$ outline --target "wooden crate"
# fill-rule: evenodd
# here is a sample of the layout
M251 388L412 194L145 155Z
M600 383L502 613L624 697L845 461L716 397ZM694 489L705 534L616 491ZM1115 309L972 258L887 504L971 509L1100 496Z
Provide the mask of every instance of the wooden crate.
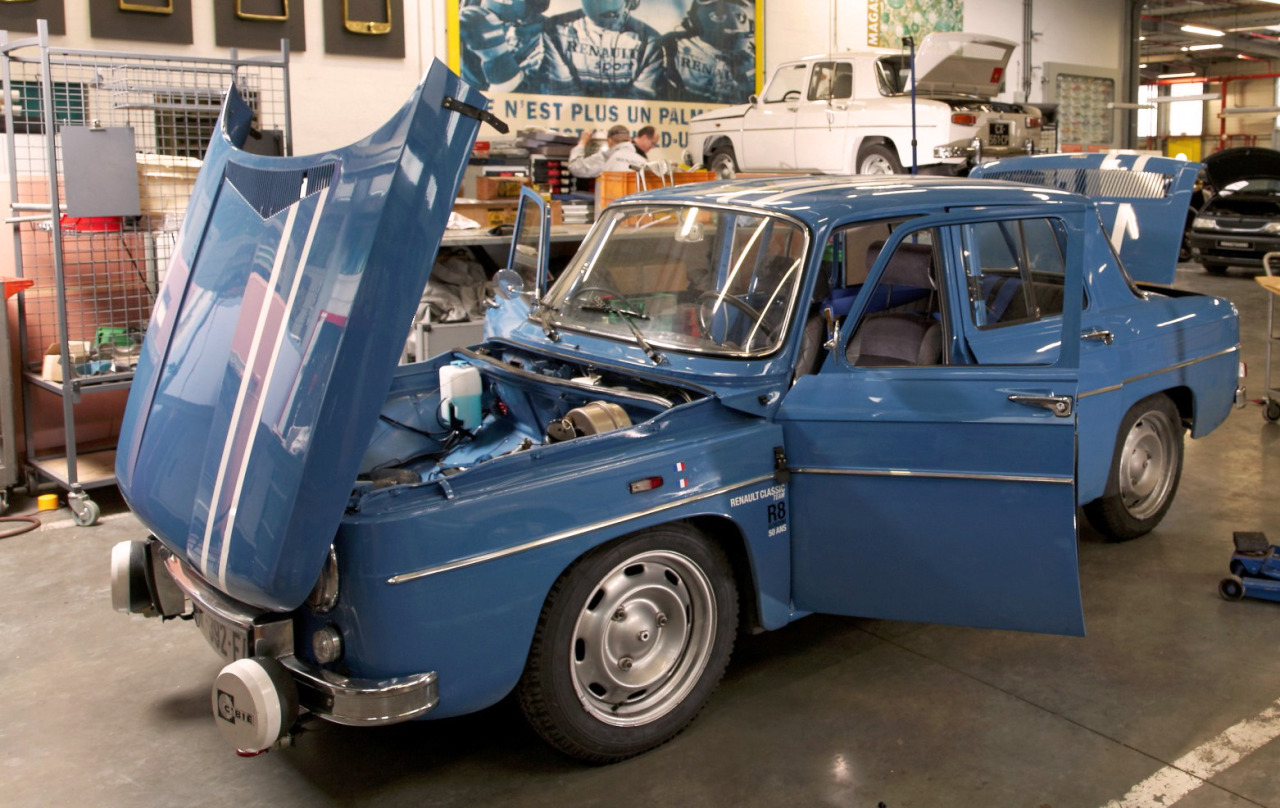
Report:
M603 207L616 199L640 190L637 172L633 171L602 172L596 180L595 186L597 215ZM676 185L704 182L717 179L717 173L709 171L689 171L673 173L671 181ZM664 186L664 178L650 172L645 172L647 189L658 188Z

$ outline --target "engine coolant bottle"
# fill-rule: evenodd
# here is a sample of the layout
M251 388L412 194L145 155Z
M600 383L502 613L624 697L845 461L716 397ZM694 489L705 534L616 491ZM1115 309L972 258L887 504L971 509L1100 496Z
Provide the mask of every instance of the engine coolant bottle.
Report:
M481 409L481 380L479 370L465 361L455 360L449 364L441 367L439 371L439 377L442 403L452 420L460 424L463 429L470 430L479 426L482 418Z

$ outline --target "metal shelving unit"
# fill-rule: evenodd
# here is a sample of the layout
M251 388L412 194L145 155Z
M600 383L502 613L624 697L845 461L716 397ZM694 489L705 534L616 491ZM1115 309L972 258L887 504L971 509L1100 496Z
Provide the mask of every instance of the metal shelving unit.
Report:
M18 303L25 455L25 484L30 494L46 479L65 489L75 522L92 525L99 513L85 490L114 484L115 437L124 396L96 396L129 388L142 339L177 236L204 149L215 126L224 92L233 81L257 112L254 141L246 148L267 153L291 154L288 42L282 40L280 53L265 57L215 59L53 48L42 20L35 37L12 40L0 31L0 64L9 175L15 275L35 282Z

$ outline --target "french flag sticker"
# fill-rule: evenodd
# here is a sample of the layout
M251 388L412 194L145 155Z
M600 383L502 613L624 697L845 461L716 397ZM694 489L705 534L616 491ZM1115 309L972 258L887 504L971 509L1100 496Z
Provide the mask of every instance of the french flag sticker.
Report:
M686 471L686 464L683 462L675 462L675 472L682 473ZM683 489L688 487L688 478L679 478L679 488Z

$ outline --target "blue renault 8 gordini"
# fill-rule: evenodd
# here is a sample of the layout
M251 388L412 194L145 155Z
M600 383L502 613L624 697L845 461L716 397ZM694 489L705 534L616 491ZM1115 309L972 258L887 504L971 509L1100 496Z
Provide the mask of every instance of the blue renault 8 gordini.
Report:
M1137 155L1019 158L984 167L1007 179L787 177L715 182L640 193L605 208L576 255L554 279L546 273L547 217L539 198L526 198L481 345L398 367L399 352L431 267L487 101L437 64L391 122L354 146L311 156L271 158L240 151L252 116L233 90L208 151L137 369L118 446L118 485L151 536L113 550L113 601L123 612L190 617L228 663L211 687L215 720L238 750L258 752L287 737L301 716L363 726L471 713L513 694L537 732L563 752L593 762L620 760L672 739L705 704L726 668L737 631L775 629L812 612L1082 635L1076 506L1104 533L1126 539L1155 528L1175 497L1186 431L1203 436L1227 417L1238 387L1238 314L1227 300L1134 284L1124 265L1170 282L1195 165Z

